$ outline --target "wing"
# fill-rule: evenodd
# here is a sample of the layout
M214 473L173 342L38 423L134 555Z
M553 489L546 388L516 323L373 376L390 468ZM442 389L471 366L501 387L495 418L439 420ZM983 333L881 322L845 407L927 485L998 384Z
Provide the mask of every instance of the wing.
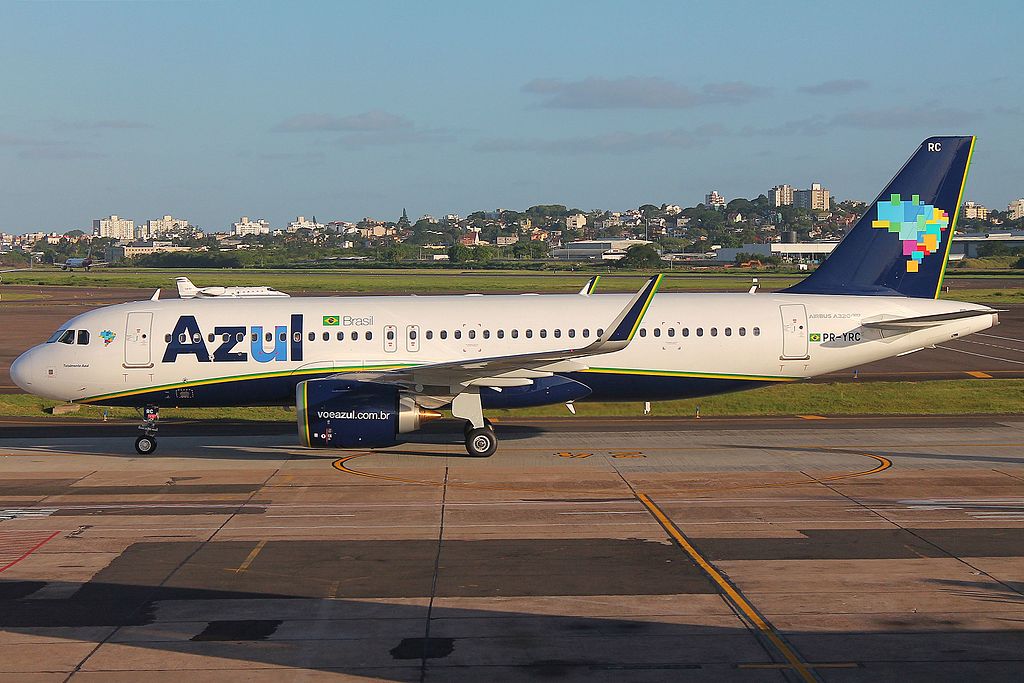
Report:
M661 283L663 274L650 279L601 333L595 341L583 347L511 355L486 357L420 365L415 367L381 371L344 373L332 377L340 379L402 385L421 393L427 387L446 387L450 393L456 394L466 388L476 386L499 387L529 385L535 378L549 376L555 372L583 369L587 366L578 360L625 349L633 338Z

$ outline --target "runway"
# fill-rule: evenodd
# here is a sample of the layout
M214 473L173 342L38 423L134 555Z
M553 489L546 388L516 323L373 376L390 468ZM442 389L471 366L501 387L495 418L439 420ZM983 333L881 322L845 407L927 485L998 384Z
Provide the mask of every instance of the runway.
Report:
M0 680L259 680L302 679L659 681L677 679L762 681L1021 680L1024 662L1024 419L1004 416L815 419L807 416L781 420L530 420L499 423L500 451L488 460L467 458L456 435L439 429L389 450L319 452L297 449L292 434L211 428L198 423L164 427L158 457L138 458L120 425L62 430L28 422L0 438Z

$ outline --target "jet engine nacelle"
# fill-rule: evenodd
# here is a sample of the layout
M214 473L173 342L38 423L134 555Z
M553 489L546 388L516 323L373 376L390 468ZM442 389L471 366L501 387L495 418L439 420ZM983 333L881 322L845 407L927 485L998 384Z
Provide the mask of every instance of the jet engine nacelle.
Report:
M403 396L397 388L380 384L327 379L318 379L300 382L296 388L296 410L300 443L305 446L319 448L379 447L395 445L398 435L418 430L423 422L441 417L440 413L422 408L409 396Z

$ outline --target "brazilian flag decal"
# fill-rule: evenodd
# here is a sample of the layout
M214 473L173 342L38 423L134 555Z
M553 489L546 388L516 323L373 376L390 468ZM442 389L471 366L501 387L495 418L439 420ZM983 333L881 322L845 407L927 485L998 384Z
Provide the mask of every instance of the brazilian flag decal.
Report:
M809 337L809 341L812 342L821 342L821 333L810 333Z
M322 317L322 324L325 326L336 326L340 325L340 317L336 315L328 315Z

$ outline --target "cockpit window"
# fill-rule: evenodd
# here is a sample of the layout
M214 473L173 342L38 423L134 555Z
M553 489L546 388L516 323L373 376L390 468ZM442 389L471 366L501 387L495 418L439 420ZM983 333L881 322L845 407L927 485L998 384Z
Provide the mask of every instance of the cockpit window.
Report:
M58 341L67 331L67 330L63 328L57 330L47 341L46 343L54 343Z
M79 330L77 333L77 345L89 345L90 336L89 332L86 330Z
M75 330L66 330L63 334L58 340L58 342L66 344L74 344L75 340Z

